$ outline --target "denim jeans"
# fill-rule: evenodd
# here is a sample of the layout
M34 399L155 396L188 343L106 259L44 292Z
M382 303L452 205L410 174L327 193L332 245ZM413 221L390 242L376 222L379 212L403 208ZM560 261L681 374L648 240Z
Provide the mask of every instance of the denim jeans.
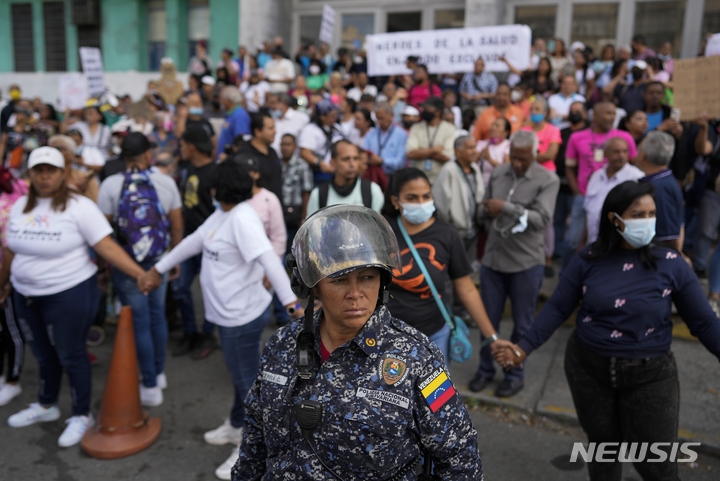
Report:
M502 273L483 266L480 273L481 285L481 297L490 321L497 332L502 318L507 297L510 297L514 327L510 340L514 343L518 342L534 322L536 302L542 284L544 272L544 265L539 265L518 273ZM476 375L490 379L494 377L495 371L490 346L486 346L480 352L480 365ZM520 366L504 373L507 380L524 380L524 368Z
M256 378L259 365L259 355L261 335L271 316L271 309L270 304L259 317L249 323L239 326L232 327L218 326L221 348L224 355L226 364L233 381L235 394L233 407L231 411L230 420L233 427L243 427L245 412L243 403Z
M446 366L450 367L450 338L451 334L450 327L446 324L437 332L428 337L440 350L443 354Z
M583 206L584 196L578 195L573 198L570 223L565 240L565 247L562 259L562 270L566 267L575 254L578 248L584 231L586 218Z
M180 311L184 332L189 333L197 333L197 329L191 287L194 278L199 274L201 267L202 253L188 259L181 264L181 269L180 276L171 283L173 297L177 303ZM202 328L202 334L207 335L213 334L214 325L205 319Z
M40 385L38 392L38 402L43 405L53 405L57 404L63 371L67 372L70 386L73 416L86 415L90 412L91 382L91 370L86 345L87 334L96 314L99 296L97 276L93 276L74 287L56 294L44 296L24 296L14 290L13 298L19 323L26 341L29 345L39 365Z
M679 388L677 368L672 352L660 358L637 359L607 358L594 353L580 344L574 332L567 344L564 368L580 424L587 435L590 443L616 442L641 443L665 442L670 443L677 442L679 409ZM679 480L677 462L634 462L635 469L646 480L669 481ZM588 468L591 481L620 481L622 477L622 462L589 462ZM664 450L669 451L669 445Z
M573 201L573 193L559 192L557 198L553 219L553 226L555 234L555 255L563 255L566 246L565 241L567 226L567 220L572 211Z
M720 227L720 194L710 190L706 190L701 200L699 208L699 224L694 243L694 254L693 266L695 270L702 271L706 269L707 261L711 245L717 234Z
M138 288L135 280L113 267L112 272L113 283L122 304L131 307L132 313L135 340L139 366L142 377L142 384L146 387L156 387L156 379L157 375L164 372L165 358L168 339L168 328L165 316L165 301L167 285L167 273L163 277L162 282L158 288L152 291L146 296ZM139 264L146 270L152 267L155 262L144 262Z

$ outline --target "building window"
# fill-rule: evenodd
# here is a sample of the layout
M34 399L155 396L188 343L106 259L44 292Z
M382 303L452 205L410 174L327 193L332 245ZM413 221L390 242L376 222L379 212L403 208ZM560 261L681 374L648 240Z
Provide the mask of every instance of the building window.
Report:
M159 71L161 60L165 55L166 33L166 11L165 0L149 0L147 3L148 53L149 71Z
M546 5L544 6L518 6L515 10L515 24L528 25L531 29L533 39L538 38L548 39L555 36L555 29L557 13L557 5Z
M656 51L665 42L671 42L673 46L673 56L679 57L682 45L682 30L686 1L660 1L640 2L636 3L634 28L633 33L644 37L646 46Z
M462 28L464 27L465 19L465 9L451 9L447 10L435 10L434 25L435 29Z
M65 7L64 2L44 2L43 7L44 33L45 43L45 62L47 71L67 71L66 56Z
M387 26L386 30L388 33L408 31L414 31L421 30L422 12L405 12L387 13Z
M208 41L210 36L210 17L209 0L188 0L188 28L189 50L189 57L195 56L195 46L200 40Z
M344 14L342 17L342 25L341 46L352 49L362 49L365 42L365 37L374 33L374 14Z
M715 33L720 32L720 0L705 0L705 7L703 18L700 45L703 50L707 37Z
M603 3L601 4L577 4L573 5L572 29L571 34L571 41L580 41L586 46L592 48L594 53L599 56L603 47L608 44L615 44L616 40L616 35L618 12L618 3Z
M16 72L30 72L35 71L33 33L32 10L32 4L28 3L24 4L17 4L13 3L11 6L11 12L13 31L13 39L14 67Z
M317 43L322 21L322 15L314 15L310 16L300 16L300 44L304 45L312 43Z

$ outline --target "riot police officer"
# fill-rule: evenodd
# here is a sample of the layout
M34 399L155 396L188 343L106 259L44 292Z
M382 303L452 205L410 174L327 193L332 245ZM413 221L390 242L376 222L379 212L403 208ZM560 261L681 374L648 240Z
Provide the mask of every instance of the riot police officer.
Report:
M233 470L233 480L281 479L286 480L417 480L421 460L432 460L435 479L480 481L483 477L475 430L445 366L441 352L428 338L389 313L385 305L393 268L399 268L399 248L389 224L379 215L366 207L339 205L322 209L303 223L294 240L289 264L293 269L293 288L300 298L321 299L323 308L278 330L266 345L255 382L246 399L246 421L239 459ZM431 463L425 462L426 474Z

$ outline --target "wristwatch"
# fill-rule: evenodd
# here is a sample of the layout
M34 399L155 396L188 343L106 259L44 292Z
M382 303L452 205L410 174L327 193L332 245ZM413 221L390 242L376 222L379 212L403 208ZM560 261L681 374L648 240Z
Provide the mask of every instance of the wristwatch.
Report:
M493 335L485 339L481 342L480 347L482 348L498 340L498 337L496 333L493 334Z

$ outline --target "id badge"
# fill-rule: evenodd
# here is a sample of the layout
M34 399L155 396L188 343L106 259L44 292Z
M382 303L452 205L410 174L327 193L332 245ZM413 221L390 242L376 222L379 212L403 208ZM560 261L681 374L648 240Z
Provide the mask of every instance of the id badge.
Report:
M427 159L424 164L424 170L429 172L430 171L432 170L432 161L433 160Z
M597 162L602 162L604 159L604 150L602 149L595 149L594 152L594 161Z

